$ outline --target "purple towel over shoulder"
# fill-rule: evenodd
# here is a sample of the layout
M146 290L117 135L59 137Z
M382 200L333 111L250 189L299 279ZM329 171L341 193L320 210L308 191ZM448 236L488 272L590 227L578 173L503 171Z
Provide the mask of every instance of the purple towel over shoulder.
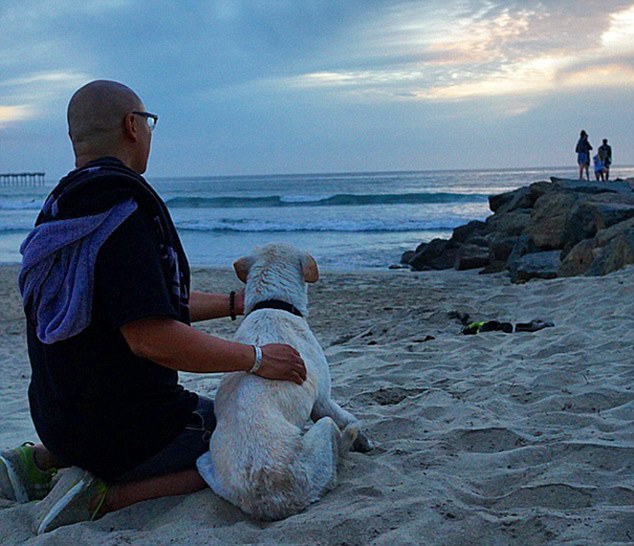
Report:
M23 257L19 278L19 284L25 309L36 324L37 337L45 344L50 344L68 339L84 330L90 324L92 308L95 264L99 250L108 238L137 208L137 203L130 198L99 214L43 223L37 226L19 247Z

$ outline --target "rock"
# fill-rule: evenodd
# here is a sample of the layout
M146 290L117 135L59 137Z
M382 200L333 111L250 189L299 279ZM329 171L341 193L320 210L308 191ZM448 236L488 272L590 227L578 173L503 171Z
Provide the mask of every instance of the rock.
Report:
M520 208L529 209L533 207L537 199L547 192L552 190L553 186L550 182L536 182L529 186L520 188L511 192L507 192L496 196L490 196L489 201L490 207L493 212L497 214L502 214L513 211Z
M503 207L509 204L520 194L524 195L528 190L527 186L516 190L511 191L500 194L494 195L489 196L488 200L489 202L489 207L492 212L496 213Z
M592 239L586 239L581 241L568 252L562 260L561 264L558 271L558 276L568 277L581 275L585 273L595 259L596 240Z
M517 240L513 248L506 261L506 266L512 277L516 274L520 259L526 254L538 252L539 250L530 239L527 235L521 235Z
M524 282L534 278L549 279L556 278L560 264L560 252L553 250L526 254L517 261L517 266L511 276L512 283Z
M458 243L465 244L475 237L480 237L486 234L488 227L485 222L474 220L462 226L460 226L454 229L451 239Z
M489 247L488 238L487 240L485 236L472 236L467 242L467 244L488 248Z
M533 208L537 200L547 193L555 189L554 185L549 182L541 181L533 183L529 187L529 191L524 200L520 204L525 207L529 208Z
M409 265L410 261L414 256L415 255L415 251L407 251L402 254L400 261L401 264L404 264Z
M506 262L518 240L518 236L510 236L502 234L495 233L488 235L487 240L490 253L490 261L499 261Z
M492 215L485 220L488 227L488 231L511 236L518 236L522 234L528 225L531 217L530 210L526 209L518 209L507 213Z
M470 244L464 244L457 251L453 267L458 270L464 270L486 267L490 262L488 249L489 248Z
M617 202L607 203L590 201L580 203L574 207L566 222L562 236L563 242L563 257L581 240L593 237L601 230L634 217L634 205L630 204ZM609 194L605 197L612 197L613 194Z
M551 181L557 188L570 191L574 191L580 193L595 194L607 192L630 194L634 191L633 185L628 181L611 181L607 182L601 181L591 181L570 179L566 179L555 177L551 177Z
M554 191L545 194L537 200L531 213L530 220L524 232L534 243L537 247L543 250L562 249L564 245L564 230L573 209L582 198L574 192Z
M585 274L592 275L602 275L615 270L630 263L628 245L631 240L630 232L634 229L634 218L625 221L598 232L594 238L581 241L571 249L562 261L559 271L559 276L573 276Z
M400 263L409 265L413 270L483 268L482 274L508 269L514 282L520 282L532 278L550 278L582 274L604 274L631 262L634 256L634 179L605 182L584 181L552 177L550 182L536 182L526 187L489 197L489 204L493 214L483 222L477 220L455 228L449 241L437 239L420 245L413 251L403 253Z
M420 252L417 250L414 256L410 259L409 264L413 269L419 271L428 268L440 270L453 268L458 248L457 244L448 240L438 239L434 239L422 248Z
M506 269L506 261L493 260L495 261L489 261L491 262L478 273L480 274L489 274L501 272Z
M414 252L417 253L418 253L425 249L429 244L430 243L423 242L417 246Z
M631 227L624 230L609 241L600 251L585 274L588 276L595 276L604 275L622 268L627 265L634 263L634 228Z

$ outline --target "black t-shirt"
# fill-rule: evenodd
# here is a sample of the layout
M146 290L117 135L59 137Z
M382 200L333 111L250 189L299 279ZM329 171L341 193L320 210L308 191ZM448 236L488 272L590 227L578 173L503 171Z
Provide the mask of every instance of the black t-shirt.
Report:
M187 322L189 318L173 306L159 258L159 246L150 217L140 207L112 234L99 251L94 276L94 292L91 324L79 334L67 340L47 345L38 340L33 322L27 321L28 342L32 373L29 395L32 418L39 436L51 452L67 463L82 467L105 479L112 479L133 468L159 451L183 431L190 415L197 403L197 396L179 386L177 372L133 354L119 330L121 326L138 319L161 316Z

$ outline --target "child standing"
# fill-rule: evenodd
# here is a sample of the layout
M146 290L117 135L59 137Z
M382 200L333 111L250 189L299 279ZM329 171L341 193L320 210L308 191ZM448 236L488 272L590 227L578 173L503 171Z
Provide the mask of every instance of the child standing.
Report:
M600 181L605 181L605 167L603 162L597 153L593 158L594 170L597 181L602 180Z

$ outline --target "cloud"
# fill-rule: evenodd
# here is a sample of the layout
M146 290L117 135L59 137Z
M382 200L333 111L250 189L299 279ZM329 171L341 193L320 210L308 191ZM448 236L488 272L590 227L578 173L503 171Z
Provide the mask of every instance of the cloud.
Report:
M16 105L10 106L0 105L0 127L10 123L26 120L34 116L34 112L31 107L24 105Z
M589 7L581 5L571 11L565 3L534 4L528 9L525 3L468 2L449 2L441 9L432 10L417 4L398 4L382 12L380 20L357 27L350 58L369 57L358 64L373 67L364 69L345 68L311 72L280 80L278 84L294 89L330 91L344 98L385 101L415 100L436 102L499 97L545 96L556 91L572 92L594 86L618 88L632 83L634 52L634 6L623 8L622 2L614 2L610 13L610 1L602 4L607 11L594 18L580 17L574 14ZM540 103L534 100L519 108L511 108L510 112L524 112ZM580 34L568 32L569 28L578 29ZM580 35L595 37L581 40Z
M3 109L0 113L0 121L4 126L40 118L63 117L64 109L60 109L57 103L62 100L67 101L71 93L80 85L89 79L86 74L79 72L50 71L52 72L44 72L26 73L14 78L0 80L0 90L2 95Z
M33 142L45 131L64 138L66 104L73 90L92 79L107 78L125 82L138 92L150 109L160 112L162 120L156 143L174 141L208 161L208 142L233 142L247 150L260 137L265 148L271 142L287 142L291 148L312 135L315 151L351 126L351 120L361 120L366 141L385 138L385 127L411 128L407 143L427 136L431 125L440 133L452 126L452 137L475 120L522 125L561 114L560 128L576 117L600 112L599 125L617 110L608 100L615 95L622 97L613 126L631 120L624 114L634 81L634 0L445 0L436 3L417 0L313 0L304 3L293 0L220 0L214 2L155 0L150 10L144 0L102 0L95 2L24 0L3 0L0 16L3 38L0 48L0 121L26 142ZM573 108L579 91L592 107Z
M601 36L601 45L608 51L621 53L625 52L630 53L634 52L634 5L630 8L611 14L610 19L610 26Z
M575 71L568 71L558 82L558 84L567 88L575 89L586 88L620 88L624 86L634 86L634 67L622 64L599 64L593 66L585 67L581 70Z
M52 85L63 88L67 88L73 86L82 81L86 78L86 74L70 72L59 71L55 72L39 72L26 74L16 78L5 80L0 80L0 87L36 86L42 84L47 85Z
M461 18L441 36L429 46L428 51L438 54L437 62L441 64L450 64L485 63L494 60L505 62L509 56L509 44L516 44L529 30L531 26L531 20L537 17L536 11L522 10L514 14L507 8L500 13L488 18L475 19L470 17Z

